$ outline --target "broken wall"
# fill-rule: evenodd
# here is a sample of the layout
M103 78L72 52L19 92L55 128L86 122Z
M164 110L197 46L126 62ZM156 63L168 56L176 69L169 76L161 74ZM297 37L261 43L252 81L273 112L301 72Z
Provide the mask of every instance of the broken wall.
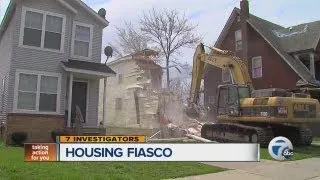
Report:
M102 119L103 111L103 86L104 88L103 80L100 81L101 86L100 87L99 110L99 121L103 121L105 126L124 127L128 128L132 127L141 128L147 128L151 129L159 127L159 119L157 115L158 109L158 95L156 91L150 89L151 85L151 80L145 77L145 71L141 70L136 64L134 60L125 60L125 61L109 65L117 74L117 76L108 78L106 87L107 89L107 104L105 108L107 108L107 115L105 120ZM135 92L137 97L138 102L139 112L138 117L136 107ZM119 75L122 74L122 81L123 82L119 83ZM119 102L121 101L120 105L116 105L117 97Z

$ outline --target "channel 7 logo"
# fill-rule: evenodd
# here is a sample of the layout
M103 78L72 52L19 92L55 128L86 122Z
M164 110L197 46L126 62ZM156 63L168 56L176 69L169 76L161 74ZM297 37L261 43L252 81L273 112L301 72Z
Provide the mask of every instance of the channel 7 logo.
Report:
M286 160L292 157L293 155L293 148L292 144L290 140L284 137L280 137L273 138L269 144L268 149L270 156L277 160L281 161Z

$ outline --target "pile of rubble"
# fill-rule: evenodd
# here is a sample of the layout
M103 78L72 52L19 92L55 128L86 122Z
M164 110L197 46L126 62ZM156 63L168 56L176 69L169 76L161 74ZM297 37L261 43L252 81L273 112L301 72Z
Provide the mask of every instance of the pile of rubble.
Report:
M202 125L205 123L200 122L195 119L190 119L183 122L178 123L180 124L168 123L166 126L168 133L170 138L173 138L184 137L186 134L193 135L201 137L201 131Z

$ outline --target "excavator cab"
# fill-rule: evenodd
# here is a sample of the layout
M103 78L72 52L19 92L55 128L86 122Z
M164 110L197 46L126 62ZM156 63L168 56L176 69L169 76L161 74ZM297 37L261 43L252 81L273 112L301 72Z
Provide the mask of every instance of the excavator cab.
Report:
M246 85L232 84L227 84L225 85L219 85L217 91L218 102L217 103L217 114L220 115L236 116L240 116L240 102L242 98L250 98L251 93L250 92L250 87Z

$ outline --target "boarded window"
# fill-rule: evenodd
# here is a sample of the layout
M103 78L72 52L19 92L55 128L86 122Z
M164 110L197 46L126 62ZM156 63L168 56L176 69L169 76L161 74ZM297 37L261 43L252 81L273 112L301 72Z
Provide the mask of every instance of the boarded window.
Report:
M237 51L242 49L242 35L241 30L237 30L236 32L235 30L235 50Z
M122 98L116 98L116 108L117 110L121 110L122 108Z
M225 82L229 82L231 80L230 73L228 70L222 70L222 81Z
M122 84L123 80L123 74L118 74L118 84Z
M262 60L261 56L257 56L259 57L253 57L252 60L252 78L261 78L262 76Z

